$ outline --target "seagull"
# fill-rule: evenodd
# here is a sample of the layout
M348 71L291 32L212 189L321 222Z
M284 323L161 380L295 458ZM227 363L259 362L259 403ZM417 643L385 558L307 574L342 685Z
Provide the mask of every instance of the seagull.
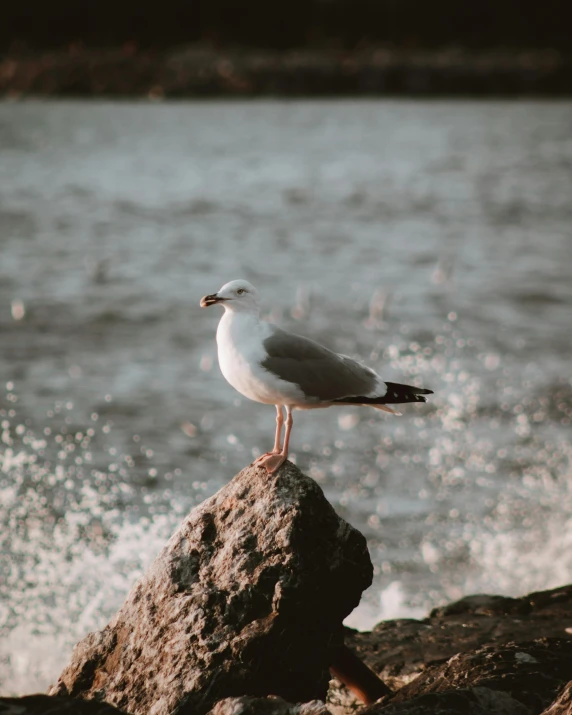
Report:
M433 394L432 390L383 381L372 369L347 356L336 353L310 339L286 331L275 325L260 319L260 303L258 290L246 280L234 280L227 283L216 293L204 296L200 302L201 308L221 304L225 311L217 327L218 360L222 374L237 391L251 400L276 406L276 427L274 448L256 459L255 464L266 469L268 475L276 472L288 457L289 443L293 422L292 409L308 409L350 405L366 405L398 415L387 404L426 402L424 395ZM281 437L284 421L286 425L283 443Z

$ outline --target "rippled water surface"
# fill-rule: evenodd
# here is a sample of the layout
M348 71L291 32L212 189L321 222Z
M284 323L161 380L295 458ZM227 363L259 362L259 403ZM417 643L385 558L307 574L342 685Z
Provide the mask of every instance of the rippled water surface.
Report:
M296 462L319 482L340 513L368 537L376 581L348 622L365 628L381 618L422 614L432 605L479 590L514 595L572 580L571 418L572 250L572 107L571 103L373 102L276 102L158 104L0 103L0 633L0 693L41 690L56 677L76 640L104 624L186 512L273 443L274 408L242 400L218 373L214 337L219 309L199 310L198 300L232 278L244 277L258 285L270 320L367 361L389 380L416 383L436 390L429 405L405 406L398 418L361 407L296 413L292 448Z

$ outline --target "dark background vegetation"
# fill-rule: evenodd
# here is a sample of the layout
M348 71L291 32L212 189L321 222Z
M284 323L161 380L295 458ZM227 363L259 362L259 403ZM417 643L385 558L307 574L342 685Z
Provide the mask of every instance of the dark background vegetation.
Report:
M341 49L354 49L360 44L391 44L405 48L432 48L453 45L471 49L483 49L492 47L570 50L571 34L564 0L545 0L533 3L516 0L163 0L152 2L141 0L38 0L32 2L2 1L0 12L0 52L48 50L79 42L89 47L110 47L132 42L141 49L162 48L185 43L206 42L217 48L236 45L266 49L283 49L326 46Z

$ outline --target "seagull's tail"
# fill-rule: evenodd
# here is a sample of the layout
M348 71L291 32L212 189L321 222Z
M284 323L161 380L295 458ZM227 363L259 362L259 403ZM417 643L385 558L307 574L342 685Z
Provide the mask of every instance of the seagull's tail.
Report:
M335 400L336 403L352 404L357 405L368 405L381 410L396 414L400 414L385 405L390 404L398 404L416 402L426 402L425 395L433 394L433 390L419 388L412 386L389 382L386 382L387 391L384 395L379 397L353 396Z
M415 402L426 402L425 395L433 394L433 390L420 388L412 386L389 382L386 382L387 390L386 394L381 398L379 398L379 402L383 404L391 404Z

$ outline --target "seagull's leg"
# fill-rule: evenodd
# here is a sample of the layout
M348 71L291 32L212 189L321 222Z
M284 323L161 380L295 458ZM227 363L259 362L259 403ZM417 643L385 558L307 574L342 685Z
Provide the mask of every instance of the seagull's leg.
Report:
M289 445L290 436L293 424L292 410L292 406L286 406L286 412L287 416L286 421L286 426L284 439L284 443L282 451L282 455L284 456L284 460L288 457Z
M276 419L277 427L276 425L275 441L272 453L276 454L280 453L281 449L281 433L282 427L284 423L284 418L282 409L282 405L276 405L277 414Z
M286 425L283 448L281 452L277 454L273 454L265 455L257 461L258 466L262 466L265 467L268 474L274 474L286 460L288 455L289 445L289 441L293 423L292 411L292 407L286 404Z
M284 419L281 405L276 405L276 409L277 413L276 418L276 428L275 441L274 446L271 452L265 453L255 460L254 464L257 464L263 460L268 456L280 454L281 450L281 433L282 427L284 423Z

